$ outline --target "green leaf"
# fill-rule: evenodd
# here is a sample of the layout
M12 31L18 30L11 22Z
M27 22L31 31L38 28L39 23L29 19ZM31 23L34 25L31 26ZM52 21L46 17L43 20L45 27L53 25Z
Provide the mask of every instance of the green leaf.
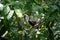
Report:
M15 12L17 16L21 18L22 17L23 17L21 9L15 9Z
M4 10L3 9L3 7L4 5L0 3L0 11Z
M22 34L23 32L22 31L18 31L18 34Z
M8 13L7 18L8 20L13 16L14 10L10 10L9 15Z
M5 6L4 9L5 16L7 13L8 15L9 10L10 12L10 7L9 6Z

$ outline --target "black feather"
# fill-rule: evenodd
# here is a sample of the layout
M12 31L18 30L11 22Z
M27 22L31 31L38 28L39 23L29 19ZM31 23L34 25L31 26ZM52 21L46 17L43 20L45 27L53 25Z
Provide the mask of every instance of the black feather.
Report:
M35 21L29 21L31 20L28 21L30 25L34 26L38 23Z

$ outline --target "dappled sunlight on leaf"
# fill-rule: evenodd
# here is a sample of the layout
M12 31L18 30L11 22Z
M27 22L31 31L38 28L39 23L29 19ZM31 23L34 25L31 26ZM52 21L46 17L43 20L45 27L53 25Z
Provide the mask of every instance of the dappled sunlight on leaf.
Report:
M7 18L8 20L13 16L14 10L10 10L9 15L8 13Z
M23 18L22 11L21 9L15 9L16 15L21 18L22 16Z
M4 10L3 9L3 4L0 3L0 11Z
M4 12L6 16L9 12L10 10L10 7L7 5L5 6L4 7Z

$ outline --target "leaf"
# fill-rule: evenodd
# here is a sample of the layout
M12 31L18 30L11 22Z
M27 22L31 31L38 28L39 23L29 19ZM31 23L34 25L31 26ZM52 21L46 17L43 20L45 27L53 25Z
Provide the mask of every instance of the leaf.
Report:
M10 7L9 6L5 6L4 9L5 16L7 13L8 15L9 10L10 12Z
M0 11L4 10L3 9L3 4L0 3Z
M15 9L15 12L17 16L21 18L22 17L23 17L21 9Z
M22 31L18 31L18 35L19 33L20 35L24 33Z
M10 27L10 31L17 37L18 37L18 32L17 34L18 28Z
M14 10L10 10L9 15L8 13L7 18L8 20L13 16Z

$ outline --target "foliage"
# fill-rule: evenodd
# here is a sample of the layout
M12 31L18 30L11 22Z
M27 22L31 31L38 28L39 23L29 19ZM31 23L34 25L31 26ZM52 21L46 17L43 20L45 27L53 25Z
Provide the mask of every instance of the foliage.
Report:
M60 0L0 0L0 36L1 36L6 32L4 31L8 31L8 34L3 38L6 38L8 40L60 40L60 28L59 30L60 26ZM26 22L25 18L23 16L24 13L28 14L30 16L31 20L38 21L38 20L42 23L39 24L40 28L38 29L41 29L36 31L36 30L37 29L33 28L30 30L25 30L28 29L32 26L27 22Z

